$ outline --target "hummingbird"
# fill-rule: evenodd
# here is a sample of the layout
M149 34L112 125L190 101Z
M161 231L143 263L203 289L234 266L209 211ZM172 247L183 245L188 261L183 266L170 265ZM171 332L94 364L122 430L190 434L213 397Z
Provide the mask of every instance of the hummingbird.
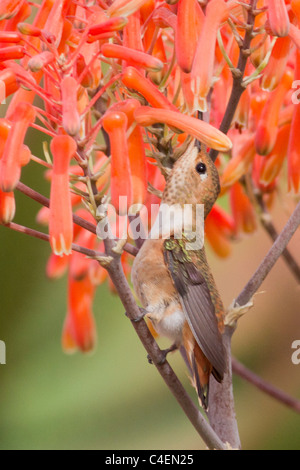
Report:
M224 307L208 264L203 244L195 249L189 249L190 239L183 230L181 238L175 237L176 223L166 236L163 229L164 221L162 221L161 236L156 238L151 231L137 255L132 266L132 281L135 292L143 307L144 316L150 320L159 335L168 337L173 343L166 353L180 348L186 361L202 407L207 411L208 405L209 383L211 374L218 382L222 381L227 367L225 351L222 338L225 314ZM193 140L184 153L175 163L166 181L166 185L162 197L162 204L181 206L188 204L193 210L192 224L194 227L195 209L200 203L204 209L204 220L212 208L220 192L220 185L218 172L213 162L204 149L199 149Z

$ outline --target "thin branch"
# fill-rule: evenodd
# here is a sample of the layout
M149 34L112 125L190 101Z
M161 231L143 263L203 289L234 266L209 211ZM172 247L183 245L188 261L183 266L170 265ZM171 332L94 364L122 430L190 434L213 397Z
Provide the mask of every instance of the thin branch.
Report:
M233 72L233 84L231 93L227 107L219 129L226 134L230 128L231 124L242 94L245 90L245 86L243 84L243 79L247 63L250 53L250 47L254 25L255 16L254 11L256 8L257 0L251 0L248 10L247 23L245 35L242 46L240 49L240 53L237 68ZM211 149L210 154L213 161L215 161L218 155L218 150Z
M5 224L4 226L13 230L17 232L22 233L41 240L45 241L49 243L50 239L49 235L30 228L18 224L11 222L13 223ZM72 246L72 250L78 252L91 258L103 257L105 256L103 253L83 247L79 245L73 243Z
M246 305L250 301L261 285L281 255L299 226L300 224L300 202L299 202L290 218L284 228L263 260L251 278L242 291L235 300L236 307Z
M278 237L278 233L271 219L271 216L265 206L263 199L260 194L254 197L258 203L261 210L260 220L261 224L274 243ZM288 267L296 278L299 283L300 281L300 267L299 265L289 250L286 247L282 253L282 256L286 263Z
M232 368L233 372L259 389L265 393L300 414L300 401L292 397L274 386L266 381L250 370L234 358L232 358Z
M297 280L300 284L300 267L299 265L289 250L287 248L282 252L282 256L286 263L286 264ZM262 225L273 241L275 241L278 237L278 233L274 225L270 220L262 219L261 222Z

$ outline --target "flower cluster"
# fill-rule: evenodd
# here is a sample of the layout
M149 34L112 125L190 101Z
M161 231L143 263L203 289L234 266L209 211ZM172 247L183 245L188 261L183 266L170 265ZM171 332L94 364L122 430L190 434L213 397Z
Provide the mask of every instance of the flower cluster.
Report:
M14 190L20 186L22 167L32 162L45 166L45 175L51 185L50 202L38 214L38 221L49 226L49 239L52 251L47 267L49 277L59 277L68 270L68 310L63 333L63 345L68 352L78 348L84 351L92 349L96 340L92 303L96 286L104 282L108 274L99 263L74 250L74 244L95 251L104 251L103 243L92 229L101 218L98 207L109 199L121 216L129 211L133 216L143 207L158 203L170 168L192 138L219 152L217 163L221 175L222 195L227 197L229 212L217 204L206 219L206 237L219 256L228 256L232 239L242 232L251 233L256 227L254 195L258 192L271 204L279 184L298 195L300 190L300 146L297 136L300 120L297 92L300 76L300 0L264 0L239 2L235 0L178 0L43 0L38 3L25 0L0 0L0 93L10 99L5 118L0 119L0 223L10 225L15 215ZM237 80L244 91L237 106L228 136L218 130L228 108L229 99ZM43 156L35 156L24 142L29 126L41 132L50 145L45 144ZM244 48L250 13L255 18L249 48ZM247 55L246 76L241 78L240 60ZM124 270L130 272L129 254L124 252L122 258Z

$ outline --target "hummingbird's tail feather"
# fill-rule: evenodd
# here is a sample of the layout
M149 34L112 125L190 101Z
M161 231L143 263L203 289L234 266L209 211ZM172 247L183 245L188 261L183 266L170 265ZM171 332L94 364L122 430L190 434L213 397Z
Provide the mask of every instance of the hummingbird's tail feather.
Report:
M207 377L207 383L205 377L205 383L202 379L202 384L200 380L200 375L203 371L198 369L200 368L199 367L196 361L196 357L194 353L192 355L192 365L194 381L194 385L197 391L198 396L202 406L206 411L208 409L208 405L209 383L209 377Z
M212 367L210 363L204 354L195 340L191 331L188 326L184 328L183 341L183 346L180 350L184 349L186 354L182 354L188 364L188 367L192 377L192 382L197 392L200 401L203 408L207 411L208 405L209 383L209 378L212 371Z

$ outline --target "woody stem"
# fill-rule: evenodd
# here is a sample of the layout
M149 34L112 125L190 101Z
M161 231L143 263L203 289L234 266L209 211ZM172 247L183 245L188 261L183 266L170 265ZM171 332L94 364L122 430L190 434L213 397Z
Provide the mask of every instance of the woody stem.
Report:
M250 7L248 10L247 25L244 39L241 48L237 67L234 71L233 76L233 84L231 93L228 104L219 129L226 134L229 130L235 113L241 97L245 89L243 83L243 79L247 63L250 53L250 47L254 25L255 17L254 11L258 0L250 0ZM211 149L210 154L213 161L215 161L218 155L218 150Z

